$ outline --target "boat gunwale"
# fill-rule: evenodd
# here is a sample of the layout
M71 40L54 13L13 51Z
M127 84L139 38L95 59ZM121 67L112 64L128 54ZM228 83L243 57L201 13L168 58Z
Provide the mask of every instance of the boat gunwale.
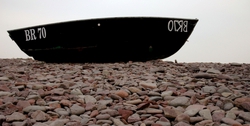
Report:
M16 31L23 30L36 27L47 26L62 24L69 23L79 22L86 21L91 21L106 20L124 19L170 19L177 20L175 19L182 20L190 20L197 21L197 23L199 19L195 18L196 19L186 18L180 18L164 17L153 17L142 16L138 17L115 17L99 18L83 19L79 20L63 21L62 22L50 23L38 25L30 26L22 28L15 29L11 30L7 30L8 33Z

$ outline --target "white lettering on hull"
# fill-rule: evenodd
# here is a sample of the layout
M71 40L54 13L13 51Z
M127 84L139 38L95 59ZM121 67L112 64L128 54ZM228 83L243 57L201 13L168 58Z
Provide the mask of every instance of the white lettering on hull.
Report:
M36 34L36 30L34 29L30 29L24 30L25 34L26 41L30 41L40 39L45 39L46 37L46 30L43 26L42 28L37 28L37 33L39 34Z
M168 29L171 33L173 31L176 32L188 32L188 21L180 20L170 20L168 23Z

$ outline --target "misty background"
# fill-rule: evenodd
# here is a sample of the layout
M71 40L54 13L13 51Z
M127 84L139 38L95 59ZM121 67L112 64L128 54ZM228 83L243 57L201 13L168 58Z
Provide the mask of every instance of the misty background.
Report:
M229 63L233 62L244 63L250 63L250 0L207 0L205 1L197 0L121 0L0 0L0 58L28 58L30 57L21 51L14 41L11 40L6 30L11 30L21 28L38 25L60 22L75 20L80 20L94 18L117 17L136 17L134 16L161 17L188 18L192 19L197 18L199 21L196 26L188 41L178 52L163 60L174 61L175 59L179 62L214 62Z

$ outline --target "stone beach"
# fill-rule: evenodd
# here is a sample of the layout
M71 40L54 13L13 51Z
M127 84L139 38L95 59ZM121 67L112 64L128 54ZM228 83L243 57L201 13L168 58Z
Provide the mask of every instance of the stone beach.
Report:
M47 63L30 59L0 59L0 125L5 126L232 126L250 126L250 64L238 63L176 63L169 61L158 60L143 62L111 63Z

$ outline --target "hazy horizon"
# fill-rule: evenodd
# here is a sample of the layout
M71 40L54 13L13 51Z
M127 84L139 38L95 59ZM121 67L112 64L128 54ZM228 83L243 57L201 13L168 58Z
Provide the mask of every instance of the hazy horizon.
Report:
M9 30L45 24L61 22L75 20L79 20L95 18L112 17L143 16L184 18L199 19L199 21L196 26L187 43L175 54L165 59L169 61L174 61L175 59L179 62L212 62L229 63L233 62L244 63L250 63L250 48L249 50L250 44L250 13L250 0L214 0L206 1L188 0L190 1L180 0L171 1L169 0L139 0L135 1L129 0L120 0L122 1L110 0L83 1L73 0L69 1L63 0L39 0L35 1L23 0L0 0L0 58L30 58L25 53L21 51L14 41L11 40L7 32Z

